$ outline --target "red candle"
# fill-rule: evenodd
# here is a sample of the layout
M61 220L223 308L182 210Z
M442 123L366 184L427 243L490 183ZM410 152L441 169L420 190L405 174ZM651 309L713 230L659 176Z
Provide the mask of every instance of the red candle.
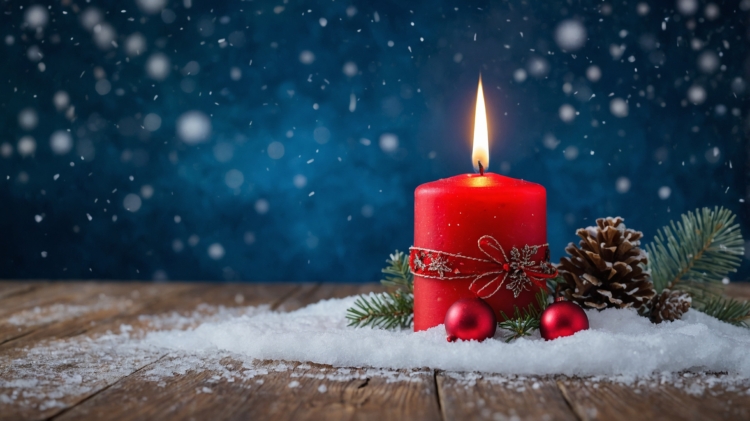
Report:
M547 262L548 256L546 241L546 190L541 185L482 171L488 164L486 116L480 81L475 126L475 148L473 159L481 174L465 174L420 185L415 192L415 236L410 258L411 269L414 274L414 331L425 330L443 323L448 308L459 299L479 297L485 300L494 310L499 321L503 320L501 312L511 317L516 306L522 309L535 301L535 295L554 270Z

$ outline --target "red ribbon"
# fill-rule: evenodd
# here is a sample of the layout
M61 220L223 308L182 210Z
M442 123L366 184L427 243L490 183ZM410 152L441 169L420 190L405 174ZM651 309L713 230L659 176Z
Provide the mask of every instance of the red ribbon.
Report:
M412 274L426 278L441 279L472 279L469 289L481 298L491 297L504 285L518 297L522 290L529 290L529 285L535 285L541 288L546 288L546 280L557 276L557 271L549 262L549 253L548 244L533 246L526 245L522 248L512 247L509 258L497 240L486 234L478 239L478 248L488 259L478 258L411 246L409 261ZM544 249L544 260L538 261L532 260L540 249Z

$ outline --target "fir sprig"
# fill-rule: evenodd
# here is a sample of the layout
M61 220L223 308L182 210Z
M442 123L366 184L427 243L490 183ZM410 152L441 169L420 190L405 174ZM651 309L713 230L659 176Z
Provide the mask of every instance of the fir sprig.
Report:
M708 300L701 310L703 312L720 320L739 326L750 328L750 302L746 301L741 302L737 300L720 297L715 297Z
M387 275L380 282L384 285L397 288L404 291L413 292L413 276L410 270L409 261L409 256L402 252L396 250L394 254L390 254L390 259L386 260L387 265L381 272Z
M349 326L358 327L366 327L387 329L400 328L406 328L410 327L413 321L413 295L402 291L397 291L378 294L365 295L358 298L355 302L354 307L348 309L346 318L349 320Z
M548 307L548 293L544 290L540 290L536 295L536 304L532 303L522 311L515 305L513 317L509 317L503 312L500 313L504 320L498 323L499 328L510 331L510 334L505 337L506 342L510 342L521 337L529 336L540 327L540 321L542 312Z
M646 246L649 256L648 266L656 291L660 292L666 288L683 290L690 293L699 309L721 294L723 279L731 272L735 272L740 263L744 250L742 237L734 215L730 210L718 207L713 209L705 208L683 214L680 221L674 222L658 231L654 242Z
M365 327L389 329L410 327L413 322L413 309L414 305L413 288L413 276L410 271L408 257L405 253L396 250L385 263L389 264L382 271L386 276L381 280L382 284L396 289L394 291L360 296L355 302L354 306L348 309L346 317L351 327Z

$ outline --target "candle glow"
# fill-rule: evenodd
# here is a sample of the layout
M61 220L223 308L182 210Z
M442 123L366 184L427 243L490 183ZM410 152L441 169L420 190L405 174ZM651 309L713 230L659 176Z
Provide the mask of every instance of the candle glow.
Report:
M489 165L488 130L486 110L483 92L481 77L479 79L475 116L474 133L473 142L472 161L475 172L480 172L479 162L485 171Z

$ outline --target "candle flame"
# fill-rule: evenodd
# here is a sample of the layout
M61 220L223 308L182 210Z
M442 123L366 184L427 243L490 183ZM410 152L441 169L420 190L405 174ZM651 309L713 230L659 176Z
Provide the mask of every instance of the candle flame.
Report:
M474 128L473 148L472 155L472 160L475 171L482 172L488 168L489 164L488 130L487 119L485 104L482 85L481 74L480 76L478 86Z

